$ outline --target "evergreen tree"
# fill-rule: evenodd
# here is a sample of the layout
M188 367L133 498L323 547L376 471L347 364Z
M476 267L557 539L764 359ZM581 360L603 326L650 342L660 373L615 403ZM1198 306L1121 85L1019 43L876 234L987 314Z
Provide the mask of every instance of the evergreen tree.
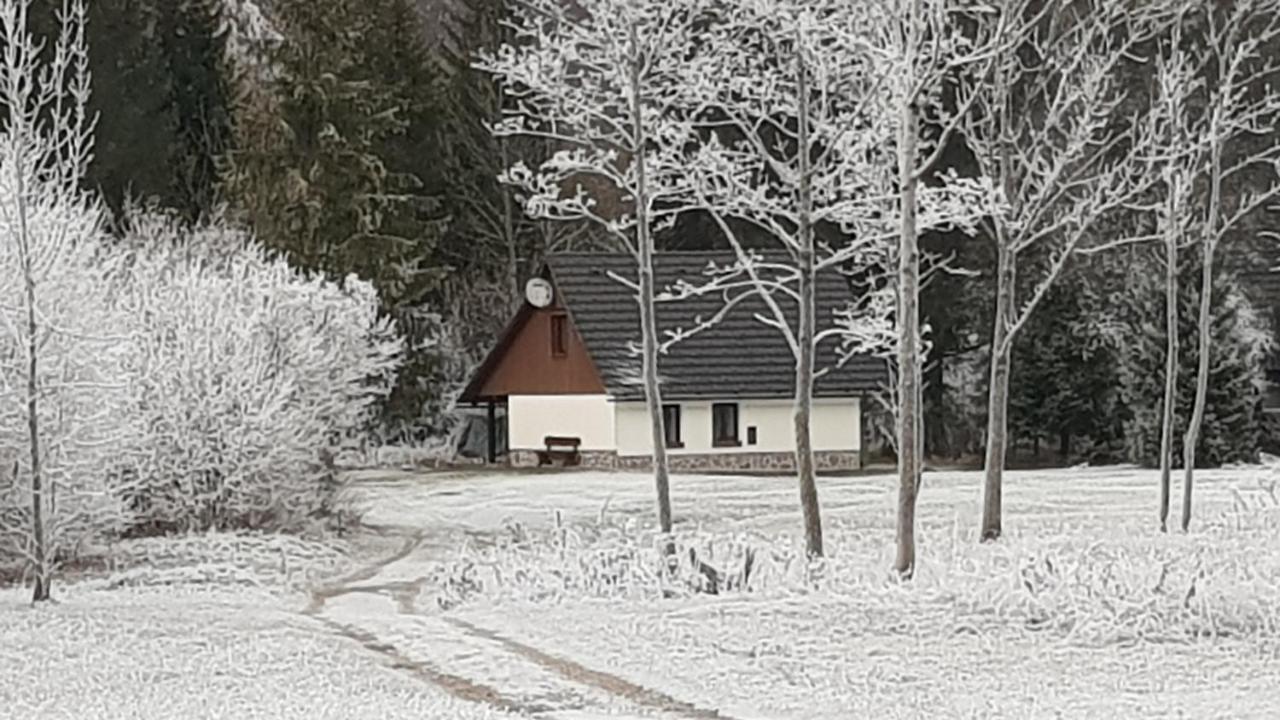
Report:
M1264 384L1263 358L1273 339L1267 323L1254 310L1226 270L1215 280L1212 353L1205 418L1197 449L1197 465L1210 467L1230 462L1244 462L1256 459L1264 422L1261 406ZM1148 466L1157 465L1160 441L1160 407L1164 376L1165 335L1161 319L1164 315L1164 291L1161 273L1154 271L1158 259L1145 252L1132 254L1152 270L1146 273L1139 266L1132 270L1124 292L1129 320L1122 325L1119 341L1122 396L1131 417L1126 424L1126 444L1129 460ZM1200 268L1200 253L1184 253L1179 269L1179 329L1181 337L1176 409L1174 458L1182 458L1180 445L1194 396L1197 361L1196 322Z
M318 3L307 0L286 0L277 4L277 17L286 37L272 57L276 76L267 88L249 87L238 120L238 147L231 153L226 176L226 188L262 240L286 255L296 267L339 275L353 272L375 283L388 309L419 302L440 272L430 265L440 221L430 213L435 204L418 176L393 170L389 156L410 125L399 110L407 104L397 85L377 75L376 53L397 53L401 48L373 43L391 40L378 34L378 20L365 3L352 0Z
M1079 455L1091 460L1110 458L1112 449L1121 438L1124 409L1119 400L1115 350L1081 293L1081 286L1090 269L1086 266L1073 268L1046 296L1041 314L1030 319L1022 337L1015 342L1010 402L1010 426L1013 439L1027 441L1038 451L1042 444L1055 446L1058 457L1065 459Z
M282 0L273 7L284 41L271 50L272 77L267 83L246 83L236 119L236 148L230 153L224 177L227 196L265 244L283 254L296 267L340 277L352 273L374 284L384 308L407 332L413 351L387 410L403 420L416 420L437 393L430 378L434 361L427 352L439 321L430 311L446 269L438 260L438 245L445 218L435 189L428 184L443 182L432 170L438 133L434 118L436 83L417 20L407 0L341 0L319 3L308 0Z
M94 84L89 110L98 117L94 157L85 180L91 189L99 191L110 208L119 213L127 199L157 202L193 219L208 213L215 205L218 160L230 142L230 96L220 0L97 0L89 4L87 32L90 70ZM52 10L39 15L53 18L61 0L44 0Z
M172 83L161 46L155 14L157 0L98 0L88 4L89 18L86 29L93 88L88 110L97 116L94 156L85 181L118 214L127 199L154 199L166 205L177 205L170 161L176 143L175 122L170 103ZM50 5L60 7L60 0L46 0Z
M221 0L163 0L156 7L157 35L169 81L167 108L173 128L169 158L172 205L193 222L214 210L218 180L218 163L230 147L232 138L230 69L226 52L226 30L223 24Z

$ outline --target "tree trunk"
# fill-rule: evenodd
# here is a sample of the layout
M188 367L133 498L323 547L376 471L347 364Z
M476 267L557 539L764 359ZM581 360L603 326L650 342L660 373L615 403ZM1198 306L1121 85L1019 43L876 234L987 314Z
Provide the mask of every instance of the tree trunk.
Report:
M1176 189L1170 188L1170 215L1166 229L1166 354L1165 383L1163 401L1160 455L1160 483L1159 518L1161 531L1166 533L1170 501L1172 460L1179 345L1178 328L1177 241L1174 212L1176 206L1173 199Z
M899 341L898 364L898 395L900 407L898 420L899 486L897 521L895 571L904 579L912 577L915 561L914 523L917 487L920 472L919 441L920 357L918 304L919 282L919 254L917 232L917 181L915 176L918 141L918 110L910 96L903 98L898 154L900 193L900 234L898 279ZM913 0L908 23L908 56L914 55L919 0Z
M804 524L807 557L819 557L824 554L822 526L816 482L815 461L811 435L811 410L814 379L814 283L810 274L813 270L813 254L811 249L801 253L799 290L801 308L799 313L800 331L797 337L799 353L796 368L796 384L794 410L794 423L796 447L796 462Z
M798 133L800 167L798 189L800 247L797 254L798 286L798 319L795 396L794 401L795 456L804 524L807 556L811 558L823 556L823 539L810 424L814 376L815 314L815 286L814 231L811 223L812 201L809 156L808 76L803 53L798 42L797 53L799 94Z
M1203 262L1198 321L1198 366L1195 397L1193 410L1184 439L1184 479L1181 527L1184 533L1189 530L1192 508L1193 482L1197 444L1205 410L1210 362L1211 342L1210 332L1213 260L1218 231L1217 222L1221 206L1222 150L1220 139L1220 119L1217 108L1214 113L1210 128L1210 194L1208 210L1208 217L1203 236Z
M1016 282L1016 265L1013 252L1002 231L997 233L998 252L997 265L997 286L995 316L993 325L985 458L983 514L980 539L985 542L998 539L1002 533L1002 485L1008 445L1007 414L1011 365L1011 344L1008 334L1014 310L1014 289Z
M518 309L524 301L520 286L519 263L515 225L514 206L509 188L502 185L499 189L501 193L503 220L503 228L507 257L507 272L513 306ZM501 155L502 168L510 167L508 146L506 139L499 139L498 143Z
M669 534L672 529L672 515L669 490L668 462L665 450L662 404L658 374L658 335L656 319L652 237L649 226L647 179L644 148L647 142L641 106L639 41L634 23L630 26L631 61L630 65L631 95L631 117L637 177L637 192L635 200L635 212L637 233L639 302L642 339L642 373L653 444L652 461L657 499L659 526L662 533ZM669 543L665 546L670 551L674 549Z
M44 513L44 493L40 446L40 434L38 412L39 385L38 376L38 355L35 270L28 229L23 156L19 149L14 160L15 198L17 205L19 245L25 288L28 341L27 413L31 472L32 510L32 538L35 560L35 580L32 601L38 602L50 600L52 579L49 564Z
M1205 238L1203 266L1198 322L1198 365L1195 397L1192 415L1184 439L1184 479L1181 528L1185 533L1189 530L1192 508L1193 478L1196 459L1196 447L1204 415L1209 377L1211 342L1210 330L1211 324L1211 310L1213 239Z

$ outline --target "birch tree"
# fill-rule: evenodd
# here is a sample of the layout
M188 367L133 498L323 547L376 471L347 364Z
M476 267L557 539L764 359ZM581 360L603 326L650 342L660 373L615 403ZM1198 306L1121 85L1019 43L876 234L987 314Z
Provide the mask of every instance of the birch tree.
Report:
M1134 45L1143 38L1143 18L1117 3L1095 2L1008 0L999 4L999 17L1007 40L998 48L988 74L975 85L976 110L965 119L965 134L981 172L994 180L1005 203L1005 210L988 218L987 231L997 248L996 297L991 352L981 540L995 540L1002 534L1002 483L1008 441L1007 416L1012 349L1017 336L1073 256L1118 244L1098 241L1103 221L1128 207L1145 185L1137 179L1139 164L1132 123L1125 117L1125 95L1120 72ZM1017 297L1020 259L1036 249L1049 254L1048 268L1031 281L1032 290L1024 300Z
M635 293L640 317L642 379L650 422L659 523L662 533L670 533L672 523L658 364L659 339L654 303L653 234L673 221L678 211L667 203L678 195L683 171L678 151L689 128L673 114L678 106L676 91L682 52L696 41L694 4L686 0L580 0L572 4L553 0L531 0L516 8L509 25L513 38L492 55L482 57L477 66L494 74L503 84L508 101L493 132L500 137L521 136L548 140L560 148L535 169L516 163L503 178L523 190L525 211L537 219L592 222L634 256L636 278L615 277Z
M687 88L706 139L688 163L692 181L690 206L709 213L738 258L717 289L735 288L762 299L767 311L756 318L783 334L795 360L794 413L795 456L807 551L812 558L824 554L810 418L815 381L833 368L816 368L817 349L824 343L839 343L845 356L889 354L897 342L893 330L894 305L890 270L897 198L893 184L893 119L888 109L890 69L871 55L866 41L853 29L887 19L872 5L791 0L752 0L717 4L693 60L687 63ZM929 192L925 225L942 227L976 215L974 199L986 195L975 182L953 178ZM843 272L856 277L861 288L834 317L817 317L816 289L821 274ZM747 228L773 240L775 251L761 255L748 249L737 228Z
M1190 527L1197 442L1205 413L1212 349L1211 334L1214 261L1218 245L1232 233L1239 232L1252 217L1280 197L1280 144L1273 130L1280 121L1280 92L1275 89L1280 63L1276 50L1280 37L1280 0L1240 0L1228 6L1192 3L1186 15L1202 28L1201 55L1196 64L1203 74L1204 99L1203 112L1193 132L1202 153L1198 168L1208 185L1199 220L1203 272L1199 292L1196 392L1191 417L1183 441L1184 475L1181 526L1185 533Z
M896 284L898 340L897 372L899 489L894 570L905 579L913 574L915 563L915 508L923 465L922 359L923 355L919 309L921 278L920 232L928 227L922 201L932 189L924 180L937 181L937 165L979 97L968 79L986 77L1009 36L1009 17L983 4L948 0L893 0L875 5L882 13L878 21L848 28L849 33L862 37L871 55L891 74L889 114L894 118L896 162L894 187L897 197L895 220L898 231ZM992 192L973 209L985 215L1000 212L1001 195ZM932 131L925 132L927 120Z
M1189 212L1196 175L1196 165L1201 154L1193 139L1189 103L1202 88L1202 80L1196 77L1191 58L1183 47L1182 14L1178 13L1171 24L1171 37L1156 58L1156 88L1150 122L1151 147L1158 150L1152 154L1151 170L1160 177L1165 197L1156 209L1158 233L1165 249L1166 357L1161 419L1159 519L1161 531L1166 533L1170 499L1176 401L1179 367L1178 290L1178 267L1180 246L1185 242L1184 237L1191 229Z
M4 114L0 137L0 456L13 461L12 486L0 488L0 541L26 560L33 576L33 601L50 600L54 566L82 540L120 528L127 518L107 484L109 444L122 429L117 417L129 393L118 381L123 369L124 327L110 309L106 292L113 262L100 235L102 208L80 190L91 151L93 121L86 112L90 92L85 30L86 8L81 0L63 2L58 33L48 45L33 31L32 0L0 0L0 102Z

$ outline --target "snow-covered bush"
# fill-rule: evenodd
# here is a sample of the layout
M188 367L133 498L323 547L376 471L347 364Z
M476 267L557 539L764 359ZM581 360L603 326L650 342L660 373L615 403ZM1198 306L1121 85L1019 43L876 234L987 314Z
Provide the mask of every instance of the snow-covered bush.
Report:
M933 549L909 584L887 574L883 529L845 522L831 526L833 556L813 561L806 559L802 542L794 536L735 531L730 533L691 529L674 534L676 572L668 572L661 539L633 518L621 523L582 523L533 532L514 526L494 544L466 549L457 560L440 566L429 584L441 594L436 603L444 609L470 603L552 604L596 600L639 603L670 602L685 608L694 596L736 608L742 601L786 603L820 612L828 603L843 606L848 614L842 621L868 633L890 627L926 635L1046 634L1066 643L1091 646L1141 641L1184 642L1207 637L1280 637L1280 561L1259 551L1271 543L1280 524L1274 484L1264 484L1251 503L1240 500L1235 510L1209 519L1204 530L1209 542L1181 536L1151 537L1144 527L1115 528L1105 541L1082 536L1074 527L980 547L956 528L925 526L922 538Z
M118 475L136 478L141 490L128 496L143 531L248 527L296 528L309 518L332 513L337 485L331 458L346 447L361 442L381 400L389 392L402 357L402 343L391 320L379 316L377 296L369 284L350 276L340 285L319 276L305 276L267 253L249 238L219 222L188 229L169 216L154 214L133 217L126 242L127 271L119 278L117 304L134 319L137 338L128 368L136 386L132 411L139 429L120 450L121 462L112 469Z

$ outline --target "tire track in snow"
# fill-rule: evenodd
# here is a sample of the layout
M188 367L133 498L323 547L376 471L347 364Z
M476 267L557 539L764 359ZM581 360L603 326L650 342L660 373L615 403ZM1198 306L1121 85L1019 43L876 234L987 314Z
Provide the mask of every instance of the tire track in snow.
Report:
M318 615L323 609L327 600L348 593L366 591L366 589L354 586L354 583L371 580L377 577L380 572L390 565L406 558L421 546L426 537L425 531L419 530L412 533L398 551L383 559L352 572L336 580L312 589L310 593L312 599L302 613L310 615Z
M705 709L688 702L679 700L667 694L638 685L615 675L589 668L574 661L552 655L537 648L503 636L493 631L481 628L461 619L445 617L445 621L464 630L474 636L492 641L514 653L573 682L603 690L613 696L662 712L680 714L692 720L735 720L715 709Z
M429 578L376 582L385 569L423 549L428 534L423 529L411 533L397 552L314 589L303 614L322 624L328 631L355 642L367 650L386 658L391 668L438 687L461 700L485 705L500 711L528 716L553 718L562 712L581 712L596 704L590 697L603 695L612 711L606 714L619 718L617 704L636 714L631 717L678 717L687 720L735 720L716 710L703 708L608 673L592 669L456 618L439 615L435 618L480 644L493 655L491 664L496 667L525 665L528 670L559 679L564 691L545 697L530 697L514 689L495 687L501 683L468 677L462 670L442 667L443 663L420 659L405 642L399 646L355 623L331 618L327 601L354 594L379 596L394 602L397 612L372 616L370 620L395 622L394 617L408 621L421 615L414 604Z
M557 708L526 702L505 694L495 688L443 670L429 662L412 659L394 645L383 641L373 634L349 624L339 622L319 615L318 620L338 635L355 641L365 648L391 661L390 667L439 687L458 699L484 705L513 714L536 715L552 711Z

